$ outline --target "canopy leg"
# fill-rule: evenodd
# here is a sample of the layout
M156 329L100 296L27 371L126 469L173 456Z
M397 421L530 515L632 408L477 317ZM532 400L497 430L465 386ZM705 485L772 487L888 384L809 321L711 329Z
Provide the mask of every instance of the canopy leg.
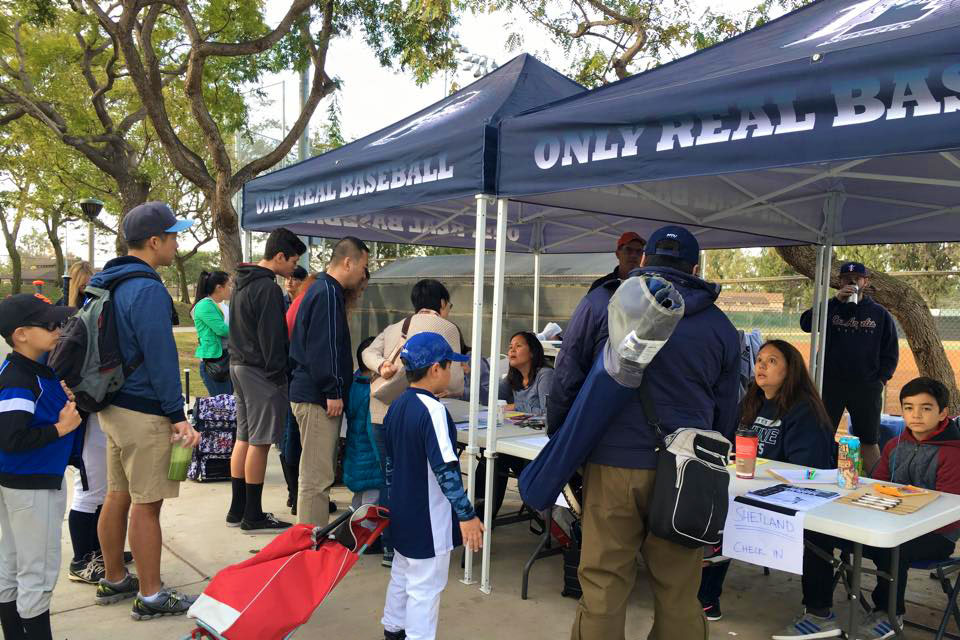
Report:
M534 252L534 286L533 295L533 325L532 332L537 333L540 327L540 298L541 258L541 254L539 250Z

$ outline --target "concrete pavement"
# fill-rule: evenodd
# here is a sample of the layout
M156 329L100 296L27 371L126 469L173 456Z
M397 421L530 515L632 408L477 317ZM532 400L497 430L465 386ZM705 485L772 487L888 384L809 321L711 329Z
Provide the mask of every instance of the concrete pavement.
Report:
M492 562L493 594L484 596L477 587L460 584L459 552L451 567L449 583L441 604L439 639L448 640L561 640L568 637L577 602L558 595L562 587L561 557L548 558L536 564L531 575L530 600L519 599L521 567L537 542L524 523L497 529ZM201 484L185 482L179 499L168 501L163 510L164 539L163 574L165 583L189 593L200 592L209 578L222 567L244 560L269 541L269 536L249 536L222 524L231 491L228 483ZM67 581L65 568L71 554L66 522L63 531L63 571L53 599L54 639L93 640L120 638L127 640L177 640L190 632L192 622L183 617L137 622L129 617L131 601L103 607L93 605L94 587ZM763 639L780 630L800 610L800 577L778 572L765 577L760 567L736 563L730 570L722 602L724 620L711 624L711 638ZM379 563L379 557L365 556L296 635L298 639L376 640L383 637L379 621L389 574ZM909 617L936 624L945 599L935 582L921 572L913 572L908 593ZM644 640L652 624L653 603L643 566L629 606L626 637L630 640ZM264 506L281 517L290 513L285 506L285 488L276 455L272 455L264 495ZM345 487L335 488L334 497L341 506L349 503L351 494ZM517 494L510 490L503 510L517 506ZM908 639L930 638L927 634L908 629ZM872 578L866 577L867 592L872 588ZM840 604L843 596L838 590L836 600Z

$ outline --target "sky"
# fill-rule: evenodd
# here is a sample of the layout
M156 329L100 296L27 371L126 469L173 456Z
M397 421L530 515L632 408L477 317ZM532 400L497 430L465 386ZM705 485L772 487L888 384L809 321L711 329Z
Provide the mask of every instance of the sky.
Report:
M341 78L343 84L338 96L342 113L342 125L346 140L357 139L384 127L447 96L449 84L455 80L462 87L474 80L472 72L459 70L455 73L438 75L425 85L418 87L410 73L382 67L358 34L332 41L327 62L328 74ZM464 15L457 31L461 43L471 53L489 57L499 66L522 52L534 54L544 62L564 72L569 65L563 51L552 43L543 28L531 26L526 17L520 13L498 12ZM267 76L259 85L267 95L267 104L261 105L251 96L251 122L268 120L283 121L284 115L288 127L295 121L299 112L299 77L295 72ZM88 250L86 226L79 224L68 230L65 249L86 259ZM96 264L100 266L113 255L113 238L100 236L97 242ZM281 20L288 3L273 0L267 3L267 22L274 25ZM743 11L756 4L756 0L723 0L723 10L729 12ZM317 109L311 121L311 132L326 124L326 99ZM514 31L522 31L524 39L522 50L508 50L507 38ZM261 127L256 129L269 137L279 138L282 130ZM700 13L708 7L708 1L694 0L695 12ZM23 235L39 229L39 225L25 225ZM0 258L6 257L5 250L0 246Z

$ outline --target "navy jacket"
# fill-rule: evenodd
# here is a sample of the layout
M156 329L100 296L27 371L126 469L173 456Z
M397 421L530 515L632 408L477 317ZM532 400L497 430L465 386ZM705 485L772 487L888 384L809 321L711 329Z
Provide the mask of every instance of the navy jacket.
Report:
M290 356L294 368L290 385L290 402L306 402L326 406L326 399L341 399L346 401L352 379L353 361L349 328L347 322L343 287L336 279L324 273L320 275L305 294L298 312L291 337Z
M178 352L173 334L174 303L162 282L147 277L128 280L119 285L112 295L122 358L126 363L142 357L143 362L126 380L111 403L116 406L143 413L168 417L173 423L185 421ZM117 277L136 271L152 274L157 273L146 263L132 255L109 260L102 271L91 278L90 285L96 287L106 287Z
M653 400L659 419L667 432L683 427L717 430L732 441L738 417L740 344L738 334L729 320L714 304L721 288L689 274L663 267L646 267L631 273L658 273L673 283L684 298L685 314L667 343L645 370L644 380ZM565 332L564 344L556 364L554 381L548 402L548 422L554 432L563 421L555 422L559 415L565 416L608 337L606 308L609 300L619 283L610 282L589 293L578 307ZM608 427L589 458L589 462L626 468L652 469L656 467L655 434L647 424L638 392Z
M897 330L893 318L886 309L868 297L864 297L859 304L843 302L834 297L828 302L828 317L824 377L836 381L870 383L879 381L885 383L892 377L897 367L899 355L899 346ZM812 308L801 315L801 328L806 332L810 332L812 323Z
M43 364L33 361L14 351L0 365L0 485L16 489L61 489L64 472L71 455L79 455L83 440L77 437L78 429L61 438L55 426L60 413L67 401L67 397L53 371Z
M833 451L832 425L820 423L812 407L805 401L797 402L781 416L775 400L764 400L752 426L758 430L758 456L766 459L823 469L830 469L835 467Z

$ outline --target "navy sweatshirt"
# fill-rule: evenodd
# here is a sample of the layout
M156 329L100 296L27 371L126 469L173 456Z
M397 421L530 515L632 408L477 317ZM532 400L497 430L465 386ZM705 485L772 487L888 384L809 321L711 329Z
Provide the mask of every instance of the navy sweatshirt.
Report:
M821 424L811 406L805 401L798 402L780 417L776 400L765 400L752 426L759 431L758 456L766 459L823 469L833 468L833 443L831 438L829 425Z
M829 301L824 377L829 380L861 383L886 382L892 378L898 364L899 346L897 331L893 318L887 310L868 297L864 297L859 304L846 303L834 298ZM810 332L812 323L812 308L801 315L801 328L806 332Z
M65 469L77 442L82 448L82 440L76 441L76 430L60 438L55 425L66 402L67 397L53 371L46 366L13 351L0 365L0 485L16 489L60 489Z
M106 288L116 278L134 272L142 272L145 276L125 281L114 290L112 297L118 337L123 361L127 363L142 359L142 364L133 371L112 401L113 405L137 412L167 417L174 423L183 422L185 418L178 352L173 333L175 311L171 297L153 269L144 261L133 256L125 256L109 260L102 271L91 278L90 286Z
M320 275L304 295L294 324L290 347L290 358L294 367L289 390L291 402L306 402L326 406L326 399L340 399L345 401L352 381L353 363L350 334L345 310L344 289L336 279L324 273Z

